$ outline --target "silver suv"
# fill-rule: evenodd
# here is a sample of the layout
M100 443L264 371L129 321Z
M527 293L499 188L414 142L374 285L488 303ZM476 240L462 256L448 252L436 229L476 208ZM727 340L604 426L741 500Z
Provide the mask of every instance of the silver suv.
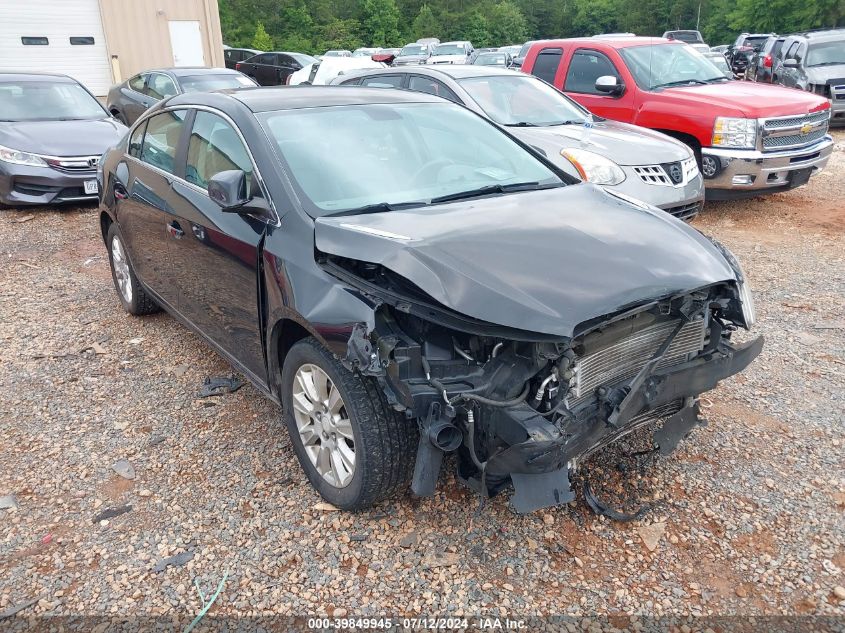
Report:
M786 86L815 93L829 99L831 103L831 125L845 125L845 28L812 31L793 35L786 38L774 66L774 82Z

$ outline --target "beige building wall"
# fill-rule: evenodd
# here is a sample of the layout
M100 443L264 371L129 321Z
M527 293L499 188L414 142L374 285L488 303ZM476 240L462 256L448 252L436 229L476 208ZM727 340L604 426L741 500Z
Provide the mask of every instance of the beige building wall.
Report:
M206 67L224 67L222 38L217 0L99 0L107 47L110 55L114 83L122 81L141 71L152 68L174 66L170 37L169 20L195 20L199 22L205 62Z

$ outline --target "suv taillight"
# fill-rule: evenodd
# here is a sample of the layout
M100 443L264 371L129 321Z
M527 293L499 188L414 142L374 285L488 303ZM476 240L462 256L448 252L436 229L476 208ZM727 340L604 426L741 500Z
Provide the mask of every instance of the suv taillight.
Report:
M769 68L771 68L773 60L771 55L767 54L764 58L763 63L764 67Z
M239 71L241 70L241 63L239 62L235 64L235 69Z

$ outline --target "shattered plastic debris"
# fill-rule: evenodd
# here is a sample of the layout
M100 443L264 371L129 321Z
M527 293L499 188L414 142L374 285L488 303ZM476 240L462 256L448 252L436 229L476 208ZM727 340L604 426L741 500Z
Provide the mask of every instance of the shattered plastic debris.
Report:
M93 523L97 525L100 521L113 518L129 512L132 510L132 506L128 504L123 506L108 507L93 517Z
M212 377L206 378L201 388L198 393L199 398L222 395L235 392L243 386L245 382L233 375L226 377Z
M186 551L173 555L161 560L153 567L153 571L157 573L163 572L167 567L174 566L182 566L186 564L194 558L194 554L193 551Z

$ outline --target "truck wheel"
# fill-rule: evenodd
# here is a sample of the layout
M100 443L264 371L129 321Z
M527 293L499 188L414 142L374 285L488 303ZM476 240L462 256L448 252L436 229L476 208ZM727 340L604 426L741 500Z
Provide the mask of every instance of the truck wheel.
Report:
M413 470L417 438L417 425L391 409L375 380L350 372L312 336L296 343L287 354L282 371L282 401L284 418L297 456L308 479L326 501L344 510L363 509L408 487Z
M161 309L147 293L138 280L127 256L122 236L116 223L112 223L107 233L106 242L114 285L119 299L124 310L130 314L138 316L157 312Z

